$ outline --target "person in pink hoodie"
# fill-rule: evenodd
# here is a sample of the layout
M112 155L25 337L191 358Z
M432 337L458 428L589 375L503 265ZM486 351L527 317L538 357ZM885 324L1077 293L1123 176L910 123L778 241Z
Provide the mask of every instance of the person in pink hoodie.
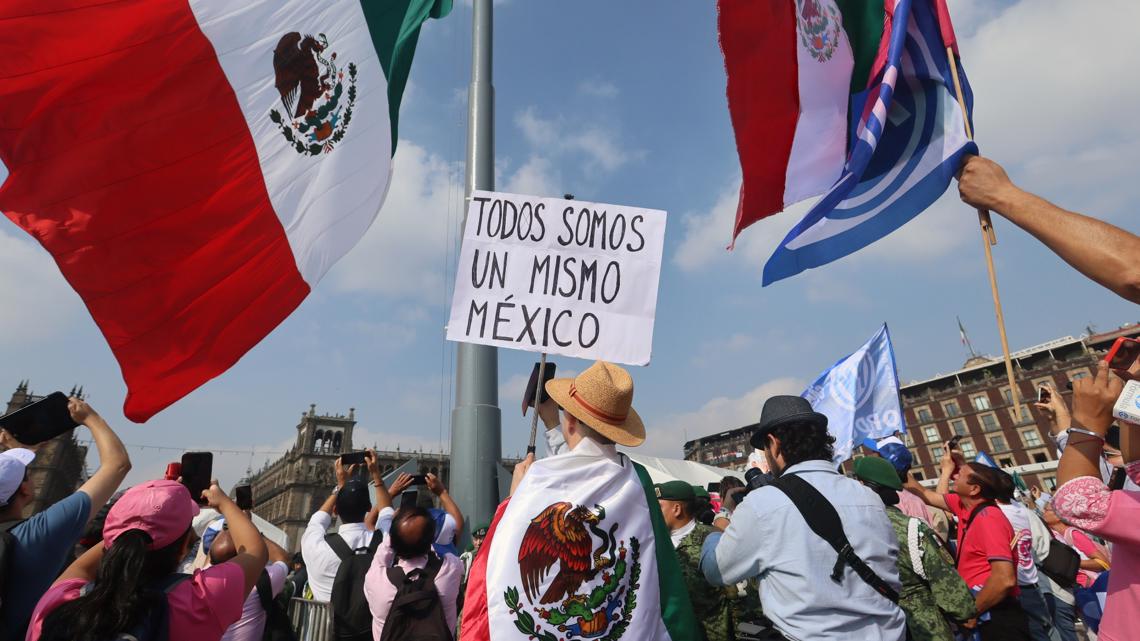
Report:
M1099 536L1113 544L1112 565L1104 611L1098 634L1101 641L1123 641L1136 638L1133 619L1140 610L1140 492L1108 489L1100 476L1100 461L1106 433L1113 422L1112 409L1123 388L1123 380L1101 360L1095 377L1081 378L1073 383L1073 424L1068 430L1069 440L1058 466L1059 489L1054 494L1053 509L1064 522ZM1121 432L1121 443L1128 475L1134 481L1140 481L1140 434L1135 432L1139 426L1125 424Z

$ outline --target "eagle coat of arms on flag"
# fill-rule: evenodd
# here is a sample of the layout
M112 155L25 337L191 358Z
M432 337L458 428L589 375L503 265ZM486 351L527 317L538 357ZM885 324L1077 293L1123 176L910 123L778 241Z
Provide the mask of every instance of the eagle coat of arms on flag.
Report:
M695 640L696 623L669 535L654 495L648 473L624 455L606 455L593 449L599 447L586 441L574 451L535 461L509 501L501 504L480 553L473 564L467 590L460 640L597 641Z
M337 54L334 50L325 57L330 42L325 34L303 35L299 32L290 32L281 37L273 53L274 83L285 109L284 115L276 109L271 110L269 116L287 142L300 154L313 156L331 152L335 145L343 139L351 121L357 95L357 66L352 62L346 66L347 74L337 66Z

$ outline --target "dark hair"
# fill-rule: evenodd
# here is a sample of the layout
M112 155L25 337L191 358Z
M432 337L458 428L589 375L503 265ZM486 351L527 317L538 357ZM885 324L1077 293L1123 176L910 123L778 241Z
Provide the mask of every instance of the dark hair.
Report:
M44 617L40 641L96 641L114 637L136 625L155 603L155 599L166 598L164 593L148 590L156 581L171 574L179 567L181 549L191 531L189 527L179 539L163 548L151 551L147 549L153 539L142 530L133 529L120 534L105 552L90 591L76 599L60 605Z
M741 488L745 486L742 480L735 476L726 476L721 479L719 493L723 497L729 489Z
M1007 503L1013 502L1015 493L1014 490L1015 486L1013 478L1011 475L1001 470L995 470L997 473L996 477L997 483L997 493L995 498L1000 501Z
M969 483L979 486L983 498L987 500L994 500L1000 498L1002 494L1002 482L1001 475L1004 473L999 470L982 464L967 464L970 471L967 477Z
M396 557L402 559L411 559L425 555L431 550L431 546L435 538L435 521L426 509L416 506L400 507L393 517L389 530L391 545ZM407 539L401 531L401 526L408 521L418 518L422 519L424 523L418 537L414 539Z
M867 487L876 493L878 496L886 506L890 506L898 504L900 500L898 492L890 488L874 483L863 482Z
M780 445L786 468L801 462L811 460L822 460L829 461L833 460L835 438L828 433L826 427L821 425L801 422L775 426L768 434L780 440Z
M339 490L336 496L335 505L337 514L343 523L358 523L362 522L372 506L369 498L367 485L357 480L350 480Z

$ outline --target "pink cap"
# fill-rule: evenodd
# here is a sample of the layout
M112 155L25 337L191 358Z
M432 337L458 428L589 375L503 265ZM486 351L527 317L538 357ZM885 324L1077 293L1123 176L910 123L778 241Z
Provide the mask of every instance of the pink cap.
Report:
M190 527L193 519L200 512L199 507L192 499L188 490L180 482L164 480L152 480L128 489L112 507L107 516L103 531L104 547L110 547L119 535L129 530L136 529L146 532L153 540L149 549L160 549L177 541Z

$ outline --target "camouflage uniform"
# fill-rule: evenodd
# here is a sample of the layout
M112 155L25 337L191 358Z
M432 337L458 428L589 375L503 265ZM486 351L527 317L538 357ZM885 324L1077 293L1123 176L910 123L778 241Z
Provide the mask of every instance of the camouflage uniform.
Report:
M946 619L948 617L956 621L964 621L975 616L975 602L968 588L958 573L951 558L929 527L919 520L919 539L922 552L922 564L927 578L923 579L916 572L912 562L908 540L908 522L912 519L893 506L888 506L887 513L898 539L899 545L898 567L902 586L899 605L906 614L909 637L912 641L950 641L954 639Z
M709 526L696 522L694 529L682 539L676 550L695 615L702 623L708 641L733 641L736 637L736 614L733 602L738 600L736 586L721 588L714 587L707 582L699 566L702 545L707 537L716 530Z

